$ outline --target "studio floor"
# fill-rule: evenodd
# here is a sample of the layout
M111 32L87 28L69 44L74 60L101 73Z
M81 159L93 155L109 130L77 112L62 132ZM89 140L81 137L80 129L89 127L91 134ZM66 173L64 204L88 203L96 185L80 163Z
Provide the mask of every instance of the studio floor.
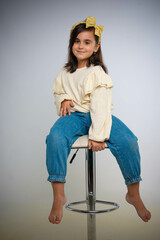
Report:
M46 204L36 204L31 206L27 205L18 205L11 206L7 209L1 209L1 234L0 238L4 240L49 240L70 240L74 239L79 240L87 240L87 215L73 212L65 209L63 219L60 225L53 225L48 222L48 214L50 210L50 206ZM120 207L118 210L108 213L96 214L96 240L159 240L160 238L160 227L159 223L160 217L160 211L158 206L151 206L150 209L152 212L152 219L149 223L145 223L138 218L132 206L128 206L127 203L122 202Z

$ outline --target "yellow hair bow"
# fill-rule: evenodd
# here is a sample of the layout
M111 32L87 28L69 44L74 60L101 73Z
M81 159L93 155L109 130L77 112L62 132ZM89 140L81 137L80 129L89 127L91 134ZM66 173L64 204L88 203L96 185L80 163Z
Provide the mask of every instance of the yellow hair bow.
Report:
M93 27L95 28L95 35L99 37L99 43L101 40L101 36L104 26L102 25L97 26L96 23L96 21L94 17L89 16L89 17L86 18L85 21L84 21L77 23L74 25L73 26L70 32L70 34L71 34L75 27L80 24L83 23L87 24L86 25L86 28Z

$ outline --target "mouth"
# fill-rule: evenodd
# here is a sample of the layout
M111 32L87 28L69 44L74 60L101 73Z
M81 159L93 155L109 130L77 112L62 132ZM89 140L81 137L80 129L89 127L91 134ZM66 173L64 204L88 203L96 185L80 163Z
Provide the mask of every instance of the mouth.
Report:
M77 51L79 55L80 54L84 54L86 52L81 51Z

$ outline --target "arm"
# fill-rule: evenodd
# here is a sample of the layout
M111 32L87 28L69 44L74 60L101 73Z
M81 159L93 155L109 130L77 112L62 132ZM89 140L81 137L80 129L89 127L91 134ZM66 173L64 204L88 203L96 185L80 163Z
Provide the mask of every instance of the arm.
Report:
M73 107L73 103L71 97L65 92L62 82L62 72L64 71L60 71L57 75L53 83L53 92L55 100L55 104L57 109L57 113L60 117L64 114L65 117L66 115L66 110L70 116L70 106Z
M111 127L112 122L111 113L111 108L112 94L110 89L103 86L99 86L101 87L98 87L91 93L90 98L90 112L92 121L92 125L90 126L89 133L89 147L94 146L91 148L95 149L95 151L104 149L104 141L108 140L109 138Z

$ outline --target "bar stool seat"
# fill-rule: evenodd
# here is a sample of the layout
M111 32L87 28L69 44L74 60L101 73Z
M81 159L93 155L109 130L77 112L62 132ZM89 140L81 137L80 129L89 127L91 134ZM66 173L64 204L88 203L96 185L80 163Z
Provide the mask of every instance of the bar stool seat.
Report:
M88 135L84 135L84 136L79 137L72 146L72 149L85 149L85 173L86 181L85 179L86 185L86 200L74 202L72 202L66 205L66 209L69 210L82 213L90 213L90 214L94 213L98 213L109 212L115 210L119 208L119 204L118 204L114 202L104 201L100 200L96 200L96 152L93 152L92 149L88 149ZM96 210L96 203L101 204L110 205L114 206L111 208L107 208L100 210ZM87 207L87 210L79 209L80 208L75 208L75 205L84 204L86 203ZM105 142L105 148L108 148L107 144Z
M83 148L88 148L88 135L85 135L80 137L73 143L72 148L72 149ZM107 148L108 147L106 143L105 144L105 148Z

